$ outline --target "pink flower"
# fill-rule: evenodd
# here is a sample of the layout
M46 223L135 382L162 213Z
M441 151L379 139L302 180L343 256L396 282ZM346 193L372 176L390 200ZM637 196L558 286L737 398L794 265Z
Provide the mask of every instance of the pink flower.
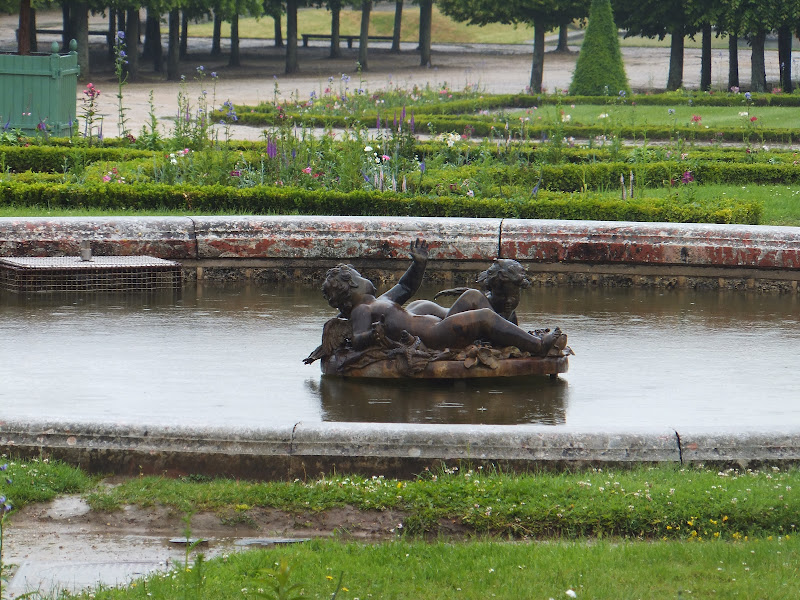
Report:
M691 120L693 124L694 123L698 123L701 121L702 117L699 115L693 115Z
M302 170L303 172L307 174L311 174L312 172L312 168L309 166L308 166Z
M110 182L111 180L111 176L107 175L106 175L102 178L104 182Z
M390 160L390 156L384 154L384 155L381 156L381 159L384 161L388 161Z
M750 119L751 122L753 122L757 121L757 117L756 116L752 116Z

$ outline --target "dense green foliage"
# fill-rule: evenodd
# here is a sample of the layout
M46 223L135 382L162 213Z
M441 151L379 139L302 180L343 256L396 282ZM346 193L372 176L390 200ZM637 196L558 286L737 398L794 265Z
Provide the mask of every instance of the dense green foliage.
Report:
M613 94L631 94L619 45L618 30L615 24L610 0L593 0L589 14L589 21L584 39L576 65L569 91L571 95L595 96Z

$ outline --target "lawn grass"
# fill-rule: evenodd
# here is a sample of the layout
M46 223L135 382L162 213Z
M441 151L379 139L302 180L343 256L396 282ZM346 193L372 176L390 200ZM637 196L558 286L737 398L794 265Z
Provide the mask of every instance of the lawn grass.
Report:
M741 129L743 137L748 136L750 140L757 141L759 137L759 130L763 128L777 128L796 129L800 128L800 112L796 108L776 107L754 107L746 105L743 96L741 106L723 107L702 106L698 107L686 106L686 100L674 106L660 106L621 104L612 96L608 106L601 106L584 104L555 106L547 105L533 109L515 110L507 113L510 119L529 118L534 123L538 121L552 122L562 110L569 118L569 123L577 125L607 125L612 132L614 126L638 127L651 126L665 126L696 127L698 131L708 129Z
M248 511L262 507L280 509L292 513L317 512L344 506L373 511L395 510L404 513L398 531L428 535L440 533L443 521L456 523L476 533L518 537L553 537L610 536L695 539L742 539L747 536L795 534L800 507L800 497L790 491L800 487L800 470L735 471L700 468L681 468L669 465L618 471L518 475L465 468L424 476L412 481L344 476L309 481L254 483L221 479L206 482L150 477L135 478L111 489L96 490L88 497L91 505L99 509L113 510L124 504L168 506L186 513L202 510L246 516Z
M800 581L800 544L796 539L775 538L736 542L637 542L613 540L510 543L479 541L464 543L401 541L379 544L341 543L334 540L320 540L268 550L239 553L161 575L120 590L105 590L85 596L98 599L175 598L187 593L193 598L280 598L271 594L276 567L283 562L290 569L284 590L294 583L300 586L306 598L322 598L355 599L377 598L390 599L424 598L428 600L500 599L517 600L524 598L542 599L571 597L599 599L732 598L781 600L795 598Z

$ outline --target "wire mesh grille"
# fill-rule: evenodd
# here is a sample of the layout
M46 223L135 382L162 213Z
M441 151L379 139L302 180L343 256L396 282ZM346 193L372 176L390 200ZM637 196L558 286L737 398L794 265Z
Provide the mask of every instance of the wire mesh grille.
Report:
M14 293L63 293L86 292L91 293L171 290L180 291L182 283L181 267L179 263L147 256L96 256L86 262L77 257L7 257L0 260L0 289Z

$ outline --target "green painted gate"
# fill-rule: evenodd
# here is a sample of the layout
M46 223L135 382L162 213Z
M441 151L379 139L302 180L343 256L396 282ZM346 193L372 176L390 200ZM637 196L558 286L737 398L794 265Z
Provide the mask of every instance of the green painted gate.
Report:
M40 133L46 128L48 135L68 136L76 120L78 63L77 43L72 39L69 53L60 54L58 44L53 42L51 54L37 53L22 56L15 53L0 53L0 126L3 130L18 129L29 135Z

